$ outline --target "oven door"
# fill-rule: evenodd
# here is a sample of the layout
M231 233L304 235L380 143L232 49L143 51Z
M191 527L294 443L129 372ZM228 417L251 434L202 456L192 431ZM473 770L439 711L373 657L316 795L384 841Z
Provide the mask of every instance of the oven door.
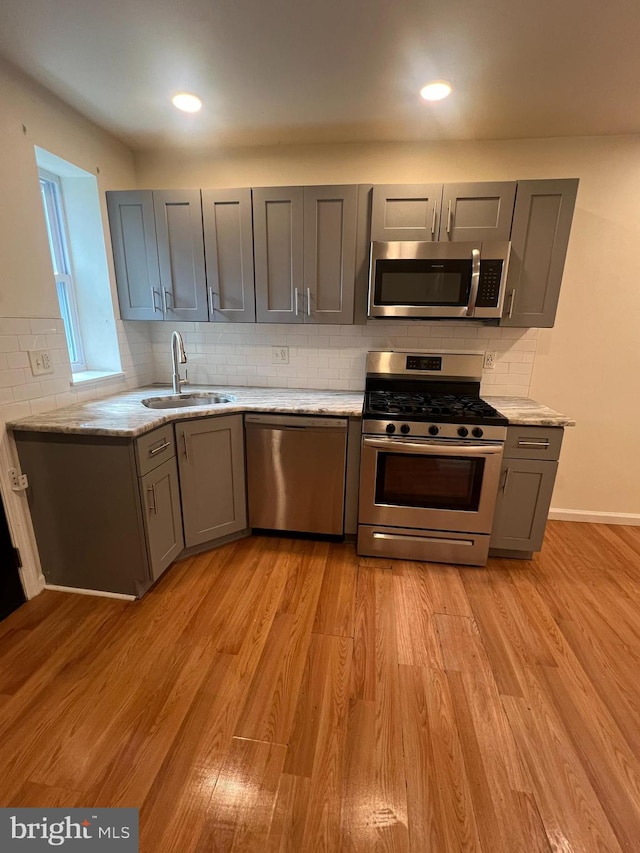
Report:
M501 442L487 442L480 444L469 441L391 438L364 436L362 442L359 512L359 523L391 527L490 534L499 481L503 446Z

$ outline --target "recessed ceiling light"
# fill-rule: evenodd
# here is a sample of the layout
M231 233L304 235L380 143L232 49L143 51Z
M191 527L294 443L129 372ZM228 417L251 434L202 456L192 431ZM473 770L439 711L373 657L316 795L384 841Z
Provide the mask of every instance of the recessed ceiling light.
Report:
M172 98L172 102L175 107L183 111L191 113L198 112L202 106L202 101L195 95L187 93L178 93Z
M433 101L444 99L451 93L452 89L451 85L447 81L434 81L426 85L419 91L423 99Z

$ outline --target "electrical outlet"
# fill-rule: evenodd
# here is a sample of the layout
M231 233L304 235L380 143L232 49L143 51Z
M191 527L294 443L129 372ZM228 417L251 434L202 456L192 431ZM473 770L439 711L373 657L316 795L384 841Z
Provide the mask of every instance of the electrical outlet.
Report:
M272 363L277 364L289 364L289 350L288 346L273 346L272 349Z
M483 362L484 369L491 370L495 368L495 352L485 352L484 359L484 364Z
M54 370L49 351L45 350L40 350L38 351L30 351L28 352L32 373L34 376L53 373Z

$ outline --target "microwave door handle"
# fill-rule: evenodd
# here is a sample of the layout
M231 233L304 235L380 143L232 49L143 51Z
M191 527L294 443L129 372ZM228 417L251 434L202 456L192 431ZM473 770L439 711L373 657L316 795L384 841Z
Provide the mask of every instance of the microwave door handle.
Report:
M467 308L467 316L474 317L478 292L480 273L480 251L474 248L471 253L472 255L472 270L470 291L469 296L469 300Z

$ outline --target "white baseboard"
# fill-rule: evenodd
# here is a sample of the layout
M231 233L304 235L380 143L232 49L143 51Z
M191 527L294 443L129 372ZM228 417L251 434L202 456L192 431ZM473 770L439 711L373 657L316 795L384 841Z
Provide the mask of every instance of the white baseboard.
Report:
M74 588L50 584L45 584L45 589L55 591L101 597L105 597L128 601L135 601L137 597L130 595L98 590L91 590L80 588Z
M593 512L577 510L550 508L548 515L549 520L571 521L578 522L598 523L619 525L640 526L640 514L626 513L600 512Z

